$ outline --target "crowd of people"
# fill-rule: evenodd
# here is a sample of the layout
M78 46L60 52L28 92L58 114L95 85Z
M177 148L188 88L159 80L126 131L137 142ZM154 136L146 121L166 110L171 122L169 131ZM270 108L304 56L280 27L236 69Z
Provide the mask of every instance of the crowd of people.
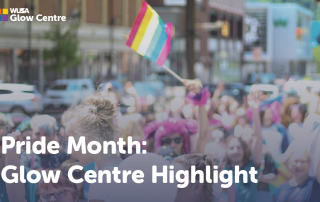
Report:
M84 167L84 171L73 171L73 178L82 178L85 172L92 169L105 170L111 170L119 164L130 155L106 154L83 154L79 151L73 151L71 155L67 154L67 139L71 136L77 140L84 135L87 144L91 141L116 141L121 137L126 141L130 136L139 141L147 141L146 150L164 157L174 165L178 165L185 170L190 170L193 165L199 170L205 171L206 166L218 166L219 172L226 170L234 170L237 165L242 170L250 171L251 167L255 167L259 171L257 175L258 183L246 182L240 178L240 183L235 183L229 188L223 189L220 183L191 183L185 188L178 190L175 202L251 202L260 201L271 202L315 202L320 200L320 97L316 94L310 94L311 102L302 104L297 96L281 96L272 99L255 89L251 89L250 94L240 103L229 96L220 96L223 90L223 84L220 84L212 96L199 80L183 80L188 93L185 98L178 98L183 101L178 103L176 98L169 101L164 112L156 114L149 110L147 103L141 101L131 83L126 84L126 91L134 97L136 104L134 110L130 109L130 113L122 114L118 111L119 102L111 86L102 91L88 97L85 102L76 106L72 106L64 112L59 123L54 117L47 115L36 115L30 120L23 121L16 127L5 114L0 114L0 138L7 135L12 136L21 141L26 140L36 141L45 136L47 143L54 140L60 143L60 152L56 154L27 154L24 150L20 155L16 154L14 148L6 154L0 153L0 166L1 170L7 165L25 165L25 173L31 170L62 170L58 183L43 183L33 184L29 182L10 184L6 184L0 177L0 201L12 201L45 202L50 201L69 202L86 201L95 202L108 201L106 184L90 184L86 183L74 184L68 179L67 173L69 168L75 165L80 165Z

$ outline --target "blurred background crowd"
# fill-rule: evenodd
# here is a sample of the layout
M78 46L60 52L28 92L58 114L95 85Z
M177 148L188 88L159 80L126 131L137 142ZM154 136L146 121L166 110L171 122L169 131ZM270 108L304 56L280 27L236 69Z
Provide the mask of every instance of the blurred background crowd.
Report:
M0 8L29 7L30 13L20 15L67 15L68 23L20 22L0 22L0 136L10 135L15 131L21 131L16 137L22 141L30 137L33 142L45 136L48 141L60 141L60 154L28 155L24 151L18 156L0 154L0 168L10 164L25 165L27 170L60 169L62 173L58 184L26 184L23 196L27 201L107 201L101 194L106 187L84 183L75 185L64 175L73 164L85 166L84 171L74 171L74 178L82 178L85 171L96 169L107 169L106 165L117 165L129 155L103 156L81 155L75 152L71 156L66 154L68 136L78 137L83 136L96 141L126 139L130 136L139 141L147 141L146 151L161 155L172 163L180 165L188 171L193 164L199 170L205 170L206 165L219 166L219 170L233 170L237 164L245 171L255 166L259 171L259 184L240 182L227 189L222 189L220 184L194 184L178 191L176 201L253 202L257 201L316 202L320 197L319 135L320 131L320 50L320 9L318 1L306 0L288 1L284 0L256 1L231 0L227 1L211 0L151 0L147 1L159 14L164 21L173 23L175 31L169 56L166 65L183 78L189 78L181 83L161 68L126 48L124 35L128 34L141 5L142 0L50 0L46 1L30 0L1 0ZM14 192L18 188L7 184L0 178L0 201L21 201Z

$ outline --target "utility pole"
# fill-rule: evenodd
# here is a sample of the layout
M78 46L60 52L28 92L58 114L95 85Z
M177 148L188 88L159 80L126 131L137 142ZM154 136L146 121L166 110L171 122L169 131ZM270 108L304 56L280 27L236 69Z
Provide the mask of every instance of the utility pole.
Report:
M25 82L30 83L31 64L31 57L32 57L31 53L32 49L31 51L32 29L32 22L30 21L28 21L27 31L28 43L27 62L28 60L27 64L25 78L26 79ZM26 7L29 8L29 16L33 16L34 6L33 0L29 0L29 2Z
M187 0L186 11L186 50L187 70L187 78L190 79L194 79L195 77L194 69L195 57L194 41L195 39L195 28L194 30L195 22L195 0Z

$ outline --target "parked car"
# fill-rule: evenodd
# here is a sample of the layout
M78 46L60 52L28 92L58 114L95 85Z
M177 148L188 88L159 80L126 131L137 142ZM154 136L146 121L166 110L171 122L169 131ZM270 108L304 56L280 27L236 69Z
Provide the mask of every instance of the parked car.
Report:
M137 82L133 85L137 92L137 94L141 97L145 97L149 95L153 95L152 96L157 98L158 97L165 95L165 88L163 82L159 81L148 81L144 82Z
M66 108L72 105L80 104L81 102L85 101L85 100L89 95L94 94L95 91L94 86L91 80L89 79L66 79L62 80L58 80L53 83L50 88L46 91L44 99L44 105L47 109L48 107L59 108Z
M0 83L0 112L7 113L16 113L31 114L44 111L43 110L43 99L41 94L36 90L35 86L31 85L19 84L6 83L2 83L1 85Z

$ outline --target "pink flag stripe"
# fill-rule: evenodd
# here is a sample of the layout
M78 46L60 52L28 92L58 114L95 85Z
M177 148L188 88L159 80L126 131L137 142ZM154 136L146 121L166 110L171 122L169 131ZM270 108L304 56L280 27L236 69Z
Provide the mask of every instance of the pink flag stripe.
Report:
M156 63L161 66L164 65L165 62L170 51L171 42L172 30L172 25L171 23L167 23L166 26L166 30L165 30L168 36L166 41L163 47Z
M147 10L147 7L148 5L144 0L143 3L141 7L138 15L135 21L131 31L129 35L129 37L126 43L127 46L131 47L132 44L138 31L142 21L144 17Z

